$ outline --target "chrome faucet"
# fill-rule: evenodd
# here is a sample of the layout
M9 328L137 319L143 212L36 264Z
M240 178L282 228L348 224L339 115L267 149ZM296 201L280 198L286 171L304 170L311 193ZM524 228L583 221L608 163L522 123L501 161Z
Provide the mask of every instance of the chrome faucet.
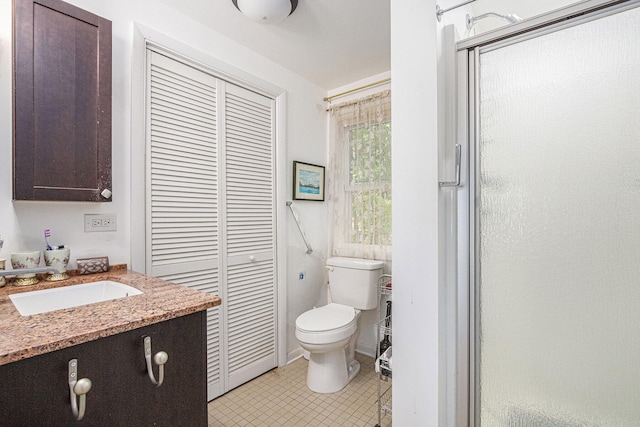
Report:
M59 270L55 268L49 267L39 267L37 268L31 268L8 270L0 270L0 276L10 276L28 274L41 274L46 273L61 274Z

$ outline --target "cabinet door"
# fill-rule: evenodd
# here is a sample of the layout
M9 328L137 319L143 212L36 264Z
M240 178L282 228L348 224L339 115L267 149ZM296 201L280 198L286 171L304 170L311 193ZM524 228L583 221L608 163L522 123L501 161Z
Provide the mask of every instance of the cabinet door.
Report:
M178 426L206 426L208 421L207 408L206 363L206 311L203 311L129 332L120 345L132 354L126 356L129 371L125 374L131 381L120 381L116 392L120 394L120 406L128 410L120 414L119 423L102 425L159 426L173 427ZM168 355L168 360L164 367L164 383L158 387L150 381L143 356L144 352L143 340L145 336L151 337L152 355L164 350ZM158 380L158 367L153 363L154 376ZM119 369L111 375L120 375ZM129 362L131 358L136 360L135 364Z
M199 312L168 321L0 366L0 425L5 426L57 426L74 425L76 421L71 411L68 381L68 363L70 359L78 359L78 378L90 378L92 386L86 398L86 413L81 425L90 426L207 426L205 323L205 312ZM146 370L143 340L146 335L152 337L152 355L164 350L168 355L163 384L159 387L151 383ZM158 378L158 368L154 366L155 377Z
M60 0L14 0L14 200L29 200L110 201L110 196L106 197L100 193L111 188L111 22Z

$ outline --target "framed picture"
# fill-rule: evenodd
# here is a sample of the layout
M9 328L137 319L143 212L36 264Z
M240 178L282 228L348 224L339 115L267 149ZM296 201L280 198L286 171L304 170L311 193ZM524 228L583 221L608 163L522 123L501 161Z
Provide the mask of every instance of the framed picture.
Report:
M293 200L301 200L324 201L325 169L323 166L314 165L296 161L293 161Z

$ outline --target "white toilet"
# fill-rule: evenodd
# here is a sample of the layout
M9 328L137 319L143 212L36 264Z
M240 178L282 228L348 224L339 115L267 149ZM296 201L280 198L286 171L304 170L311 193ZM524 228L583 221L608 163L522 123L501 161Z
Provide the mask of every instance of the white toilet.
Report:
M320 393L332 393L340 390L358 373L360 366L354 357L360 311L374 309L378 306L377 280L382 273L383 261L336 257L327 259L327 267L329 274L330 304L310 310L300 315L296 320L296 336L302 348L310 353L307 377L307 385L313 391Z

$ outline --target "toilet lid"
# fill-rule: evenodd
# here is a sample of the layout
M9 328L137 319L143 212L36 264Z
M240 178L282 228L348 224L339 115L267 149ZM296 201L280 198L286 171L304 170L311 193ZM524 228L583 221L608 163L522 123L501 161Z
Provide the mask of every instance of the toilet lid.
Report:
M310 332L319 331L327 331L342 328L350 324L355 319L355 308L335 303L332 303L325 306L310 310L300 315L296 321L296 327L301 330Z

